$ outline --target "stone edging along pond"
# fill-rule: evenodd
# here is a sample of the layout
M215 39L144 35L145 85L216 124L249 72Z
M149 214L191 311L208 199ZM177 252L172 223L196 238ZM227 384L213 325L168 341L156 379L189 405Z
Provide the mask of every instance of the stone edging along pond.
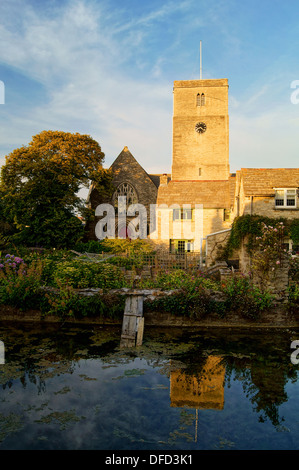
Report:
M244 318L241 314L231 312L227 314L221 319L217 313L210 313L200 318L195 319L164 312L149 311L145 308L144 315L145 326L168 327L223 327L240 328L244 327L259 328L263 327L288 328L288 327L299 328L299 314L292 313L288 313L281 304L272 310L262 312L257 319ZM114 319L94 315L90 317L86 316L79 318L69 316L61 317L49 314L45 315L38 310L23 310L10 306L0 305L0 322L39 322L43 324L49 323L53 323L110 325L122 325L122 318ZM160 296L168 296L173 294L178 291L144 290L135 290L123 288L109 291L109 294L132 295L141 295L151 300L155 299ZM103 294L103 289L81 289L76 292L80 295L89 296L97 294Z
M145 326L166 327L218 327L241 328L260 328L264 327L271 328L299 328L299 318L291 316L284 312L271 312L263 313L258 320L254 320L243 318L235 314L230 314L222 319L219 316L212 314L207 317L200 320L177 316L164 312L144 312ZM111 319L103 317L86 317L82 318L68 317L61 318L54 315L42 315L40 311L34 310L20 311L22 310L9 306L0 306L0 322L32 322L45 324L50 323L76 324L81 325L122 325L122 319Z

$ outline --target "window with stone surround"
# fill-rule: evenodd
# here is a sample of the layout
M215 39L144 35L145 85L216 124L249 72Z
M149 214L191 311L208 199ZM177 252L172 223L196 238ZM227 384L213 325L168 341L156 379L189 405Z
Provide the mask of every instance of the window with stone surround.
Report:
M282 209L288 208L289 209L295 208L297 207L296 202L296 192L297 192L295 188L279 188L275 190L275 208Z

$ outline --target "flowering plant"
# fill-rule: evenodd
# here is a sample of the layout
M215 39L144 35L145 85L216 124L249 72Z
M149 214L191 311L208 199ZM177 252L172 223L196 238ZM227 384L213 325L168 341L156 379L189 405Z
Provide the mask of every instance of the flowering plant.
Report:
M252 269L254 273L260 280L261 286L265 283L269 277L275 274L276 270L282 267L285 259L287 258L289 254L284 242L286 235L286 228L283 222L279 222L273 225L262 223L262 232L261 236L257 236L256 239L257 250L253 253L252 262Z
M22 258L14 256L15 255L10 254L6 254L4 258L0 258L0 269L4 269L7 266L9 266L13 268L18 268L19 265L24 263L24 261Z
M10 254L6 254L4 258L2 257L0 261L0 284L1 288L0 293L0 303L15 306L21 309L24 309L36 306L40 284L41 284L42 268L41 261L34 262L28 267L22 258Z

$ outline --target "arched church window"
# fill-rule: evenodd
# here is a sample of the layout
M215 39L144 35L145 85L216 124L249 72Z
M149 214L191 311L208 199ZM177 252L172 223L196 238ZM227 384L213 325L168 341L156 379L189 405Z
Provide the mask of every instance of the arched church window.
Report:
M201 96L198 92L196 100L196 105L199 106L201 105Z
M137 204L138 202L138 198L137 193L133 186L129 183L128 182L124 182L119 185L114 193L113 198L113 204L116 209L118 206L118 198L122 196L122 197L126 197L126 208L131 205L133 204Z

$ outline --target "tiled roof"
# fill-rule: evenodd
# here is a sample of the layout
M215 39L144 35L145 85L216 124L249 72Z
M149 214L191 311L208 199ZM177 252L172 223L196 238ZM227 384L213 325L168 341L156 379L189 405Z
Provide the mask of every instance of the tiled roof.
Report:
M299 168L264 169L242 168L241 170L237 171L238 176L243 180L243 184L245 196L270 196L274 194L274 188L299 188Z
M158 192L157 204L166 204L169 206L173 204L177 204L181 206L184 204L202 204L204 208L230 208L230 184L229 180L195 181L176 181L172 180L167 185L159 187Z

